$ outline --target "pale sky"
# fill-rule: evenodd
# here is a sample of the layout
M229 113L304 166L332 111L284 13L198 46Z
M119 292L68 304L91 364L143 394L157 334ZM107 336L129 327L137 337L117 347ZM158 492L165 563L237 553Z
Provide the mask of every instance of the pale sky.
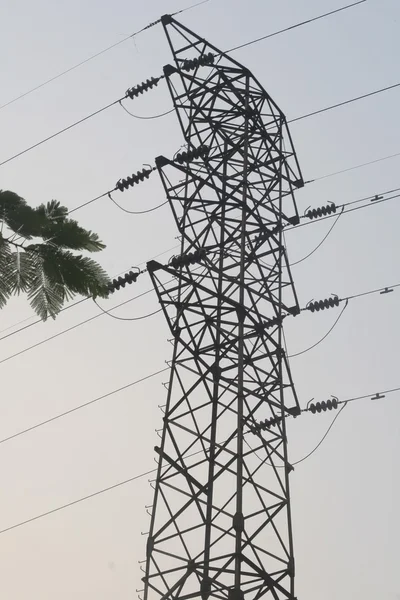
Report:
M398 578L400 521L399 510L400 394L393 394L378 402L366 400L347 406L321 448L291 474L293 520L298 600L396 600L400 594ZM153 453L166 394L161 375L0 446L0 530L156 467ZM152 490L146 477L42 519L0 535L0 593L6 600L132 600L141 584L138 560L142 560L149 519L144 506L152 503ZM90 301L63 313L55 322L40 324L0 342L0 439L162 368L171 356L168 330L161 314L144 321L116 321L106 315L4 363L4 358L100 312ZM249 68L290 119L399 81L400 7L398 0L369 0L360 6L236 52L233 57ZM33 205L55 198L71 208L113 187L118 179L140 169L160 154L173 155L183 142L175 114L149 121L137 120L115 107L1 168L1 188L16 191ZM190 4L184 0L130 1L71 0L67 2L4 0L0 8L1 104L160 17ZM123 44L68 75L0 111L0 161L124 94L126 89L158 74L171 57L160 25ZM351 302L338 325L320 346L291 361L295 383L302 407L312 398L325 401L332 393L342 399L400 386L398 363L399 292L384 296L374 295ZM344 216L318 252L292 270L301 305L334 294L345 296L400 282L398 230L400 203L396 200ZM291 131L304 176L307 180L400 151L399 89L291 125ZM346 4L333 0L247 0L213 0L179 16L179 20L223 50ZM97 257L112 276L174 246L177 233L168 206L147 215L129 217L105 199L75 213L81 224L99 233L108 248ZM400 186L400 157L307 185L296 194L300 215L310 206L347 202ZM296 353L320 340L338 315L334 310L314 315L306 313L286 324L289 353ZM322 437L334 414L305 416L292 422L288 430L290 458L294 462L309 452ZM320 241L332 222L327 221L286 234L291 261L304 257ZM151 180L116 198L127 207L138 211L159 204L165 199L156 173ZM138 115L154 115L168 110L172 103L164 84L126 106ZM24 298L12 300L0 314L0 331L33 315ZM135 317L158 309L154 293L115 312L122 317ZM101 304L107 309L150 288L150 280L144 275L138 282Z

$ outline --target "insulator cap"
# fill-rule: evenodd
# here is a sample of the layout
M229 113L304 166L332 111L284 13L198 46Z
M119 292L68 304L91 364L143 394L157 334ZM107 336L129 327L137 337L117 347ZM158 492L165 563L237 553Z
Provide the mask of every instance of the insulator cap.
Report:
M135 174L133 174L124 179L120 179L116 184L116 189L122 192L132 186L141 182L145 179L148 179L150 175L154 169L143 169Z
M211 66L214 62L214 55L211 53L192 59L184 59L181 69L185 71L191 71L195 69L200 66Z
M336 213L337 207L334 203L332 203L325 206L310 210L307 211L306 216L310 219L320 218L321 217L335 213Z
M209 149L207 145L201 145L200 147L188 150L177 154L175 157L174 161L182 164L186 162L190 162L199 158L204 158L208 155Z
M133 99L133 98L138 96L158 85L161 78L159 77L156 78L152 77L144 82L127 90L125 96L127 98Z
M170 261L169 265L176 269L180 267L201 262L201 261L206 255L206 249L200 248L193 252L173 257Z
M338 407L338 400L335 398L331 399L328 399L325 403L325 401L315 403L311 403L308 408L309 411L313 414L318 413L325 412L328 410L336 410Z
M119 276L119 277L112 280L108 285L108 289L111 294L116 290L119 290L121 286L124 288L127 283L132 285L132 282L136 282L137 278L140 273L136 272L130 271L123 276L124 277Z
M327 299L316 301L312 301L308 304L306 308L312 312L319 312L317 311L328 309L339 306L340 301L338 296L334 296Z

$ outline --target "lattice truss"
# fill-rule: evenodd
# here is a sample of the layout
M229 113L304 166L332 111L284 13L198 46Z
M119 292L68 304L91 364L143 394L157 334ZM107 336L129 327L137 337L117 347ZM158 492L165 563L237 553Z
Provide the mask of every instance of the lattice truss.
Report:
M183 165L160 156L156 162L182 241L181 256L166 266L152 260L147 266L174 340L174 345L161 445L156 451L159 463L147 550L145 585L145 598L250 598L293 598L294 568L288 478L289 470L284 416L298 411L298 403L282 344L282 318L299 310L284 246L281 228L299 221L292 190L303 183L283 113L248 70L169 17L162 20L176 64L164 70L188 150L206 146L209 151L203 157ZM264 418L276 419L277 426L257 438L248 431L250 426Z

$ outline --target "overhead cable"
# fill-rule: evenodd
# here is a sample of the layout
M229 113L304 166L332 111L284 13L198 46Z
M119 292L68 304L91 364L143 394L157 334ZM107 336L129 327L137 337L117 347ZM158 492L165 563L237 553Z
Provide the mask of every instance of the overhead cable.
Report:
M351 213L355 211L363 209L389 201L400 197L400 193L387 198L373 199L367 204L347 209L346 211L346 207L356 202L345 203L341 205L337 205L336 208L340 208L345 207L345 210L343 211L343 215ZM305 222L300 223L294 226L285 227L285 231L288 231L310 225L317 222L320 222L327 219L335 217L335 213L331 213L314 220L310 220ZM302 219L306 218L304 215Z
M120 101L120 105L126 113L132 117L142 120L151 120L160 118L172 113L175 111L175 107L169 110L159 114L147 116L142 116L134 114L127 109L122 102L123 101Z
M93 316L43 340L0 360L0 364L12 359L33 349L64 334L77 328L82 325L102 316L103 316L104 312L98 314ZM388 287L376 289L346 297L341 299L337 298L337 304L333 302L332 307L337 306L339 303L376 293L385 294L389 293L395 288L400 287L400 283ZM141 294L130 299L113 307L111 311L119 307L135 300L153 291L153 289L149 289ZM299 310L302 311L310 310L310 303L305 307ZM323 339L327 336L336 324L339 319L338 318L333 326L324 337ZM316 345L324 341L320 340ZM343 312L339 316L340 319ZM132 321L136 319L128 319ZM310 348L306 350L307 351L312 349ZM301 354L306 351L301 351ZM146 316L152 316L152 314Z
M68 215L73 213L74 212L95 202L98 200L103 198L107 196L111 192L106 192L96 197L91 199L92 200L87 201L82 204L75 207L68 211Z
M382 400L386 395L396 392L400 391L400 387L395 387L397 388L392 388L377 392L355 397L351 397L344 400L339 400L337 404L345 404L360 400L369 399L372 401Z
M100 317L104 316L104 311L97 314L67 328L34 344L19 351L0 360L0 365L12 359L25 353L65 334L79 327ZM153 291L153 289L150 289L136 296L116 305L110 310L114 310L135 300Z
M103 112L109 108L119 103L120 98L84 117L64 128L56 132L34 144L15 154L0 163L0 167L23 155L32 150L51 140L65 132L71 129L97 115Z
M341 298L336 295L331 296L331 297L324 300L314 301L310 301L305 307L300 309L300 312L307 311L313 312L317 312L338 307L342 302L346 303L351 300L375 294L386 295L392 293L396 288L400 287L400 283L396 283L396 284L379 288L377 288L364 292L348 296Z
M123 96L101 108L80 119L34 144L28 147L5 160L0 163L0 167L49 141L95 116L116 105L126 98L134 98L158 84L159 81L164 78L164 74L156 78L152 78L140 84L128 89Z
M110 486L97 491L93 493L55 508L20 522L0 530L0 535L12 530L28 524L50 515L75 505L122 486L144 477L157 471L157 468L155 468Z
M299 352L292 354L288 355L288 358L292 358L297 357L306 353L313 349L323 342L330 334L334 329L340 320L342 316L348 305L349 300L347 299L342 310L341 311L339 315L325 335L317 342L315 343L311 346Z
M400 152L396 153L366 162L347 168L318 177L311 180L306 181L305 184L311 183L333 177L355 170L381 162L400 156Z
M111 194L117 191L123 192L136 185L148 179L153 172L157 170L157 167L153 167L149 164L147 168L143 168L129 176L119 179L113 189L106 192L70 210L68 215L106 196L121 210L129 214L138 215L150 213L160 208L168 203L168 200L152 208L141 211L131 211L123 207L115 201ZM182 152L178 152L174 157L173 161L180 164L187 163L200 159L204 159L208 155L209 148L203 144L198 147ZM156 162L161 160L166 163L169 161L163 157L159 157Z
M327 430L317 445L306 455L302 458L294 462L290 462L291 466L294 466L300 464L314 454L319 448L327 437L329 433L333 427L338 418L343 411L347 404L348 403L344 403L342 407L335 416Z
M119 103L128 97L132 98L143 91L141 86L146 86L147 82L127 91L125 95L109 104L64 128L45 138L33 145L21 151L5 160L0 163L0 167L10 162L20 156L39 146L78 125L98 114ZM288 121L288 123L292 123L296 121L308 118L320 113L329 111L350 103L393 89L400 86L400 82L396 84L367 93L361 96L343 101L341 103L329 106L314 112L297 117ZM157 81L164 77L162 74L157 80ZM386 160L386 157L377 160ZM150 84L151 84L151 80L147 80Z
M138 269L145 264L151 260L153 260L180 247L180 245L176 245L157 254L139 264L132 267ZM39 324L43 324L42 319L38 319L33 322L25 326L2 337L0 337L0 341L23 331L35 325ZM65 311L78 305L92 298L88 296L70 304L61 309L60 313ZM19 321L0 331L0 333L12 328L33 318L32 316L27 318ZM118 273L115 277L125 274L128 269L126 269ZM154 290L150 289L144 293L149 293Z
M42 88L50 83L71 72L114 48L135 37L139 34L161 22L158 20L153 22L134 33L129 35L115 43L94 54L71 67L61 72L31 89L23 93L2 105L0 106L0 110L10 105L32 93Z
M105 314L115 319L123 321L136 321L145 319L150 317L161 312L162 308L159 309L155 311L138 317L124 318L126 317L119 317L115 315L111 314L111 312L104 309L100 306L96 300L94 300L94 302L99 309Z
M100 317L109 312L140 298L141 297L155 291L151 288L144 292L119 304L116 305L108 311L106 311L99 306L98 307L102 312L86 319L58 333L48 337L43 340L21 350L0 360L0 364L8 361L48 342L83 325ZM118 320L140 320L144 318L150 317L160 311L157 311L153 313L145 315L139 318L132 318L126 319L118 318ZM14 333L24 330L26 328L22 328ZM81 299L81 302L88 299L90 298ZM195 270L200 268L200 264ZM166 283L169 283L173 280L170 280ZM31 325L37 324L38 321Z
M381 295L385 295L392 292L394 289L400 287L400 283L399 283L392 285L381 288L377 288L366 292L363 292L356 294L340 299L341 302L348 300L356 299L359 298L379 293Z
M292 119L288 120L288 123L292 123L326 112L349 104L393 89L400 87L400 82L359 96L341 102L300 116Z
M0 530L0 535L12 530L50 515L95 497L144 477L157 471L157 467L117 483L108 487L102 489L73 501L25 520ZM186 456L185 458L190 458L204 451L200 450Z
M290 267L292 267L297 265L303 262L314 254L323 244L327 239L334 228L338 222L343 213L344 209L344 207L343 206L341 211L332 225L329 229L325 236L323 238L319 243L312 251L302 258L294 262L290 262Z
M104 394L96 398L74 407L73 408L58 414L34 425L19 431L0 440L0 445L25 434L41 427L52 422L71 414L96 403L113 395L130 388L137 384L152 378L160 374L170 370L169 366L127 384Z
M20 522L6 528L0 530L0 534L2 534L55 513L82 502L127 484L144 477L157 471L157 467L150 470L102 489L73 501ZM369 398L373 400L372 394L351 398L339 402L344 405L343 409L347 403L358 400ZM298 461L291 463L293 465L299 464L314 453L317 448L315 448L312 452ZM400 391L400 387L396 387L380 393L387 394ZM335 423L332 422L329 429L317 446L320 446ZM190 457L203 452L203 449L187 456ZM340 413L340 412L336 416L336 420Z
M140 211L131 211L123 207L117 202L115 200L112 196L111 193L106 194L109 198L119 209L128 214L134 215L138 215L145 214L155 211L164 206L168 203L168 200L156 206L146 210Z
M226 51L223 53L228 54L239 49L246 47L264 40L292 30L304 25L311 23L326 17L340 12L363 3L367 0L361 0L351 4L309 19L295 24L293 25L250 41L237 46Z
M8 338L29 328L40 323L44 323L42 319L38 319L24 326L19 329L1 337L0 340L1 341ZM91 297L85 297L73 303L69 304L61 309L60 313L65 311L78 305L88 300ZM15 327L29 319L31 319L34 317L27 317L29 318L17 322L10 326L10 328Z
M284 227L283 232L297 229L304 226L309 225L330 218L336 217L335 221L326 234L316 247L309 253L299 260L290 263L289 267L295 266L303 262L315 253L322 245L326 240L342 215L359 210L394 199L399 198L400 194L393 195L387 198L383 198L383 196L400 190L400 188L396 188L391 190L345 203L338 206L333 202L325 206L306 210L306 214L300 217L300 219L309 219L308 221L292 226ZM371 201L367 204L346 210L346 207L365 202L368 200ZM264 265L270 267L266 262L260 259L260 262ZM338 210L342 211L337 215Z
M75 70L127 41L134 38L141 33L153 27L161 22L161 19L157 19L141 29L129 35L83 60L69 68L46 80L32 88L12 99L0 106L0 110L10 105L27 96L51 83L65 75ZM210 1L211 0L203 0L203 1L190 6L171 14L172 17L185 12Z

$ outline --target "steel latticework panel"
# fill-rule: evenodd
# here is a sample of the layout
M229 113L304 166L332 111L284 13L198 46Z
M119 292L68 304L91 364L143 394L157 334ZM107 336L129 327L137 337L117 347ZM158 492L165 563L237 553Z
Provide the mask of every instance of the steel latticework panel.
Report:
M147 550L144 600L160 598L217 598L224 599L294 598L294 568L288 475L287 447L284 416L298 412L298 404L282 342L282 319L288 314L297 314L298 304L283 243L283 226L299 221L292 191L303 183L283 113L248 70L168 16L162 20L175 62L164 71L187 146L187 155L170 161L160 156L156 163L182 240L181 255L166 266L152 260L147 266L173 337L174 345L161 445L156 449L159 463ZM258 436L251 435L252 425L264 418L272 418L276 426Z

